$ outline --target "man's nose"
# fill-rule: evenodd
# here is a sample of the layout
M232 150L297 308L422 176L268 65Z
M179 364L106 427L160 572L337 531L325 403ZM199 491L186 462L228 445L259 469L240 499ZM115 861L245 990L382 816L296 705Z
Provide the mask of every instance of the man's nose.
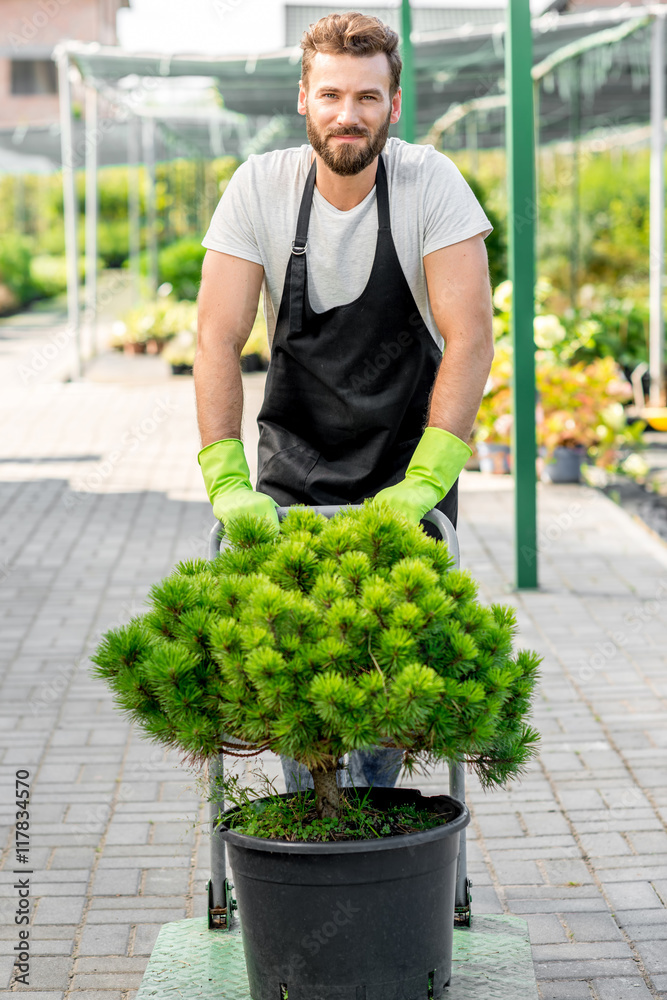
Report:
M359 119L356 103L352 98L346 99L341 100L338 112L337 120L339 125L344 126L349 126L357 124Z

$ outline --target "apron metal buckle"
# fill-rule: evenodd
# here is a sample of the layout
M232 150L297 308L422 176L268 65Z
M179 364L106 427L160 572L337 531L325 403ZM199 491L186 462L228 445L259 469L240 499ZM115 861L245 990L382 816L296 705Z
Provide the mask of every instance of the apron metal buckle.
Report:
M292 253L294 254L301 255L305 253L307 248L307 243L302 247L296 246L296 241L292 241Z

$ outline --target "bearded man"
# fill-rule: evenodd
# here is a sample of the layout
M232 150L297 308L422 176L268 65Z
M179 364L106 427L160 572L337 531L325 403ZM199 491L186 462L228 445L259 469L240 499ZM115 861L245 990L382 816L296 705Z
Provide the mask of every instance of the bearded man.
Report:
M457 524L457 478L471 452L467 444L493 357L491 298L484 238L492 231L487 217L453 162L429 145L414 145L388 136L389 127L400 119L401 99L398 36L378 19L353 12L325 16L305 32L297 111L305 117L309 144L252 156L236 170L217 207L203 243L206 248L199 299L199 329L195 382L202 447L199 460L215 515L224 523L242 513L262 514L278 526L276 506L354 504L375 495L416 523L435 506ZM261 288L272 354L260 414L257 489L252 487L241 437L243 395L239 356L254 323ZM355 755L356 778L390 785L396 774L396 751Z

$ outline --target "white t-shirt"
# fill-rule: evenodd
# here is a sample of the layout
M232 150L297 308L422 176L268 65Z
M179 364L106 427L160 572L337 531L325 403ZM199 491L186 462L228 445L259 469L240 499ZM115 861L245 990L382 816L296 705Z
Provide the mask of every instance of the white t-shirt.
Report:
M430 145L415 145L391 136L383 151L387 173L392 234L399 260L421 315L440 350L444 346L430 307L423 264L423 256L481 233L485 237L493 230L473 192L453 162ZM258 263L264 267L263 297L269 340L272 341L301 200L313 153L311 145L306 145L250 156L233 175L213 215L202 246ZM360 295L368 282L374 258L378 227L375 186L362 202L348 211L341 211L329 203L315 186L308 232L308 294L315 313L353 301Z

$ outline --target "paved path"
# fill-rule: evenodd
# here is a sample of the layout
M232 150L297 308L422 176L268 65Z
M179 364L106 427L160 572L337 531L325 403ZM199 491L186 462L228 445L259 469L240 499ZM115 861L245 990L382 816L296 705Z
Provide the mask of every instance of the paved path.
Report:
M0 633L0 737L2 870L0 988L8 984L17 936L9 826L14 814L12 794L16 769L29 769L33 789L31 839L33 925L30 988L12 988L27 998L118 1000L133 997L161 923L204 912L207 848L196 779L171 756L143 741L114 708L104 685L90 678L85 659L101 632L137 611L150 586L180 558L204 553L210 515L197 468L192 381L156 376L146 384L83 383L27 385L3 380L0 408ZM582 487L549 487L540 489L541 592L512 594L512 483L468 473L462 483L460 536L463 562L479 580L484 599L510 601L518 607L522 644L538 648L545 657L535 719L544 736L541 762L509 791L484 794L470 778L469 794L474 820L469 834L475 912L516 912L529 921L541 994L545 998L612 1000L667 997L667 814L666 761L667 550L604 497ZM248 453L254 455L253 417L262 396L262 376L247 376ZM443 789L442 771L415 783Z

